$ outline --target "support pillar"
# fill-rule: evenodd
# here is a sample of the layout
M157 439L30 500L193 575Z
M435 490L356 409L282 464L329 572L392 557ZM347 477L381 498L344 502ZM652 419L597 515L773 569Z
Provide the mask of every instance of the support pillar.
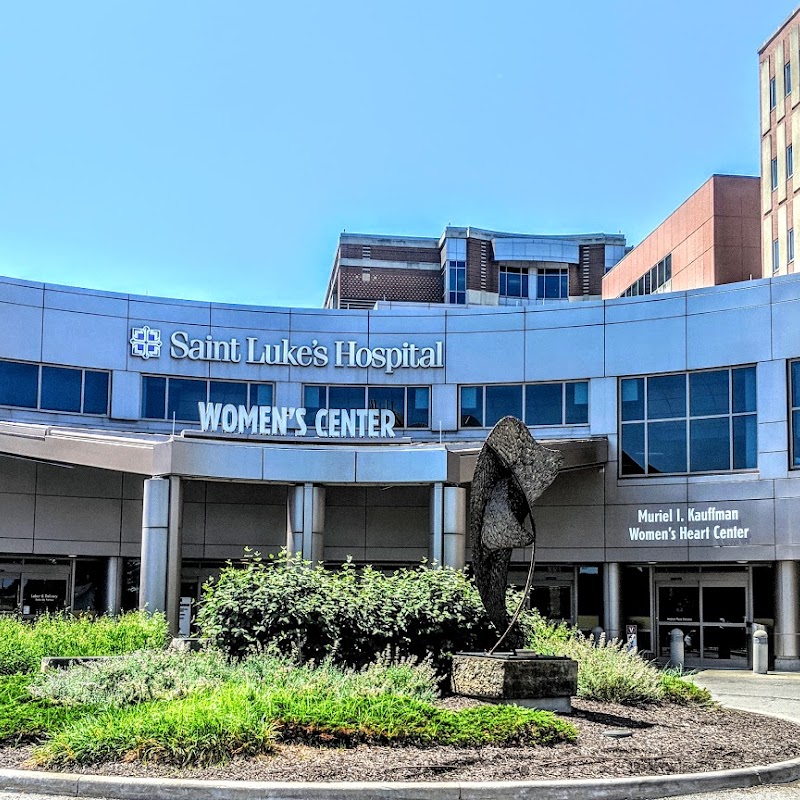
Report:
M466 499L466 488L454 486L445 486L439 482L431 486L430 513L430 545L429 560L439 565L460 569L464 568L465 560L467 518Z
M324 561L325 492L325 487L308 483L289 487L287 510L287 550L293 554L300 553L303 559L315 562Z
M163 612L167 617L170 633L175 635L178 627L181 563L181 515L182 495L180 479L176 477L148 479L144 481L144 491L139 598L139 608L154 612Z
M110 616L115 616L119 614L121 606L121 602L123 571L123 561L121 557L117 556L108 557L106 575L106 590L105 594L106 600L105 613Z
M607 640L622 638L623 631L622 626L621 601L621 569L619 563L612 562L604 565L603 576L604 604L604 626Z
M797 561L779 561L776 565L776 617L775 640L775 670L792 671L800 670L800 569Z

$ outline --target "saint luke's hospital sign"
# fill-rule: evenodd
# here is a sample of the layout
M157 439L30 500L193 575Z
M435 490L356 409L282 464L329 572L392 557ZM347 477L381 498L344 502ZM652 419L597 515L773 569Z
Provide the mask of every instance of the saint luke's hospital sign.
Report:
M171 358L197 361L310 368L333 366L339 368L379 369L390 375L403 369L436 369L444 367L443 343L439 341L432 346L420 346L407 342L398 347L366 347L353 340L336 340L331 350L314 338L310 343L297 345L284 337L277 343L262 343L256 336L215 340L210 334L202 338L192 338L184 331L175 331L169 338L169 354ZM310 430L321 438L394 438L395 413L389 409L319 409L313 419L306 419L306 408L241 405L199 402L198 407L201 431L214 433L284 436L290 434L305 437ZM160 358L163 345L161 330L146 326L132 328L130 340L131 355L147 360Z
M435 369L444 367L443 343L439 341L432 346L420 346L404 341L401 346L385 347L381 346L373 347L360 346L356 340L334 341L332 350L312 338L311 343L296 345L285 337L276 343L264 343L254 336L248 336L241 340L234 337L227 339L214 339L210 334L202 338L192 338L184 331L175 331L169 339L169 354L173 359L258 365L302 367L325 367L331 364L335 367L366 368L381 369L388 375L402 369ZM161 331L147 326L131 329L131 355L147 359L160 357L162 346Z

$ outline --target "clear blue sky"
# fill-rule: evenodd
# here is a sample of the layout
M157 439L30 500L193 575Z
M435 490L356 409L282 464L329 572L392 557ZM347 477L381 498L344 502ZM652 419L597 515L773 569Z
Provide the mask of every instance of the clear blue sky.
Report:
M447 224L534 233L621 231L635 244L712 173L759 174L757 49L799 1L705 0L574 2L300 2L176 0L169 2L4 2L0 26L0 274L125 292L272 305L320 305L340 231L438 236Z

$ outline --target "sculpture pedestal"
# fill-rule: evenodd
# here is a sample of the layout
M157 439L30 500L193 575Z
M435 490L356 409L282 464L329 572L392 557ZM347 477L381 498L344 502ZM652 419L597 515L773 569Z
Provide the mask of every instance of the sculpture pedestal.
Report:
M571 714L571 696L577 694L577 662L566 657L536 655L532 650L501 653L456 653L452 662L452 691L457 694L497 703L513 704L561 713Z

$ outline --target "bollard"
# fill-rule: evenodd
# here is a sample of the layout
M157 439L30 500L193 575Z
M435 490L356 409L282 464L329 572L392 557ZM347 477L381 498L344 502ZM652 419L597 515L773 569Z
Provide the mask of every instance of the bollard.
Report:
M593 640L593 646L597 647L599 644L601 639L604 635L604 629L600 626L596 626L592 629L591 633Z
M685 647L684 642L684 635L681 629L676 628L670 631L670 666L683 670L684 664L684 651Z
M768 635L766 631L762 630L756 630L753 634L753 672L757 674L767 674L768 670Z

